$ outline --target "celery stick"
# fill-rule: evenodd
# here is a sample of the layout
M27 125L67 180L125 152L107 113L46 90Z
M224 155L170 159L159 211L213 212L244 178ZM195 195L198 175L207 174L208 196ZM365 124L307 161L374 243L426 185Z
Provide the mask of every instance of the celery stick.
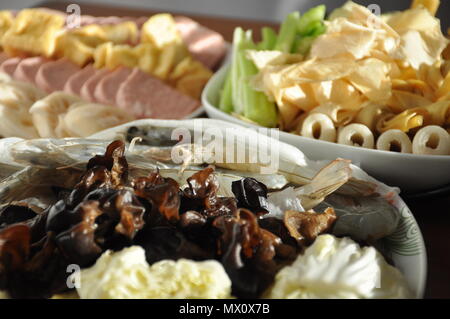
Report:
M316 36L307 36L299 39L299 40L296 44L296 49L295 47L296 52L302 54L302 55L306 55L309 51L313 42L316 38Z
M265 94L262 92L255 91L251 86L249 82L252 75L256 75L258 71L254 63L246 58L245 52L241 52L239 56L239 69L242 75L240 85L242 88L242 94L244 109L243 116L265 127L275 127L277 123L277 113L275 104L269 101Z
M313 23L317 21L323 21L326 13L326 9L325 5L320 5L313 8L312 8L303 14L297 25L297 29L300 34L307 34L309 26Z
M292 52L295 53L300 53L300 51L299 51L302 45L303 39L305 37L297 36L296 37L294 41L293 48Z
M277 41L275 45L274 49L281 51L285 53L290 53L293 47L293 45L297 31L297 27L300 19L300 12L291 12L286 18L281 25L280 30Z
M242 115L244 113L245 99L243 96L245 89L242 84L242 78L247 75L239 68L239 60L242 55L245 55L245 50L251 49L255 49L256 47L252 39L252 34L251 30L245 31L241 28L237 28L234 33L233 44L234 48L233 50L232 67L231 71L232 77L231 81L232 89L232 101L235 113Z
M313 36L322 34L325 30L325 26L322 21L315 21L311 23L310 23L308 27L306 28L304 33L300 34L303 36Z
M261 50L273 50L276 44L277 40L277 35L275 31L272 28L268 27L263 27L262 30L262 40L258 45L258 49Z
M320 23L318 23L312 31L310 35L316 37L326 32L326 27L324 23L322 22Z
M239 79L238 60L238 56L242 46L242 42L245 41L245 34L242 28L239 27L234 30L233 39L233 47L231 67L230 73L231 79L232 101L233 106L234 110L237 114L243 114L243 107L239 98L239 93L241 88L239 86Z
M275 103L269 101L266 96L263 92L259 92L254 90L247 81L244 85L245 85L245 92L246 106L244 114L245 117L265 127L275 127L277 124L277 109Z
M232 91L232 81L231 70L229 70L226 75L225 82L221 95L219 104L219 108L223 111L229 113L233 112Z
M251 31L244 32L243 28L236 28L233 37L233 53L232 62L229 79L231 88L231 97L233 109L235 113L242 115L255 122L261 125L269 127L274 127L277 122L277 113L275 104L269 101L265 94L254 90L249 83L251 76L255 75L259 72L253 62L246 57L246 50L257 48L253 41ZM230 101L226 101L229 88L226 88L227 83L225 83L224 91L222 97L224 101L223 107L228 109Z

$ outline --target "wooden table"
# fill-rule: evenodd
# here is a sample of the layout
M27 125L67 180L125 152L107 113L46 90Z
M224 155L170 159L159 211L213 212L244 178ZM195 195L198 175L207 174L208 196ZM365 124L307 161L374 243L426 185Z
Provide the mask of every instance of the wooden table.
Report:
M405 200L413 212L420 226L425 240L428 256L428 277L425 298L450 298L450 194L433 198L417 200ZM246 29L253 29L256 40L257 39L263 26L275 26L271 23L260 21L253 21L215 17L186 15L206 26L221 33L227 41L231 41L234 28L240 26ZM141 10L125 8L101 6L89 4L82 4L81 8L82 14L97 16L143 16L155 14L156 11L145 9ZM70 2L44 2L39 5L41 7L46 7L65 11ZM442 172L449 174L450 172Z

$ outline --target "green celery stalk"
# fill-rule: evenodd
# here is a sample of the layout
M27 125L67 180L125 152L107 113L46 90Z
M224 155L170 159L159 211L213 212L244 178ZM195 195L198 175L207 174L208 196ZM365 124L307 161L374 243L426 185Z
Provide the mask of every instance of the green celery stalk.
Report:
M323 21L325 16L326 10L325 5L320 5L307 11L300 19L298 25L298 34L295 40L294 45L294 51L301 54L306 55L309 51L313 42L318 36L322 34L326 31L326 27Z
M257 49L253 41L251 31L244 32L241 28L235 30L233 45L234 43L234 48L233 63L231 72L232 100L235 112L263 126L272 127L276 126L277 122L277 113L275 104L269 101L263 92L258 92L253 89L249 82L251 77L257 74L258 70L252 61L246 58L246 51L250 49Z
M300 53L300 51L299 50L302 45L302 42L304 37L299 36L297 35L294 41L293 48L293 53Z
M266 95L262 92L255 91L250 85L247 80L245 84L245 91L246 107L244 112L244 116L249 119L265 127L276 127L278 117L277 112L277 108L275 103L269 101Z
M243 107L239 98L240 94L239 80L240 76L238 68L238 58L240 50L243 45L243 41L245 41L245 31L239 27L234 30L233 39L233 48L231 66L230 75L231 79L232 102L234 110L237 114L243 114Z
M302 35L306 35L311 30L310 27L311 24L318 21L323 21L325 17L326 12L326 8L325 5L319 5L309 10L302 15L301 19L298 20L297 27L298 32Z
M296 44L296 49L295 47L296 52L302 54L302 55L306 55L309 51L313 42L316 38L316 36L308 36L300 38Z
M322 21L315 21L311 23L310 23L308 27L305 29L305 33L302 33L301 36L313 36L322 34L325 30L325 26Z
M258 45L258 49L261 50L273 50L276 44L277 40L277 35L276 33L272 28L268 27L263 27L261 32L262 34L262 40Z
M265 94L262 92L255 91L250 84L250 77L257 74L258 70L252 61L248 60L244 52L239 52L239 70L242 75L240 83L242 90L242 96L244 108L244 117L261 125L267 127L275 127L277 123L277 113L275 104L269 101Z
M326 27L324 23L322 22L315 27L315 28L310 35L316 37L326 32Z
M219 104L219 108L223 111L229 113L233 112L234 109L232 99L232 80L231 71L230 69L227 73L225 83L223 89L221 93Z
M285 53L290 53L292 50L300 18L300 14L298 11L288 14L286 18L281 25L278 37L274 49L275 50L281 51Z

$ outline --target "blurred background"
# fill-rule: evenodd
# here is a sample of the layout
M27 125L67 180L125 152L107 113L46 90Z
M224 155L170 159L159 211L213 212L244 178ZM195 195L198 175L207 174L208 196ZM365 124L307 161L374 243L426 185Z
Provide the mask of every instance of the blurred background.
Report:
M241 19L247 19L264 21L279 22L290 12L296 10L303 12L307 9L318 4L326 4L329 11L340 6L347 1L343 0L129 0L125 1L121 0L98 0L94 1L53 1L51 2L75 3L80 5L83 11L83 3L88 4L103 4L122 7L150 9L160 11L169 11L177 13L183 13L199 15L216 16ZM407 8L410 4L411 0L355 0L355 2L366 5L374 4L378 4L383 12ZM30 0L2 0L0 3L0 9L19 9L27 7L35 6L44 1ZM438 15L444 28L450 27L450 0L441 0L441 4Z

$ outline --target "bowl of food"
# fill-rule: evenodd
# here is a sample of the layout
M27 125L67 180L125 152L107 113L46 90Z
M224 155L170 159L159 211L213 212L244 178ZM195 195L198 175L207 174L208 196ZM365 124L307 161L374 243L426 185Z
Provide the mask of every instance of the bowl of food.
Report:
M348 160L312 161L296 148L254 130L219 120L198 119L178 121L141 120L106 130L85 139L2 139L0 165L13 173L0 181L0 290L5 297L22 298L317 298L423 298L426 276L426 254L420 230L412 214L395 189L375 180ZM269 161L262 158L269 153Z
M43 138L85 137L104 129L142 118L178 119L198 117L203 111L200 100L202 89L215 70L219 67L227 52L226 43L220 34L201 25L188 17L176 16L166 13L155 14L147 17L97 17L85 15L76 16L60 11L44 8L34 8L15 11L4 10L0 12L0 23L3 27L0 37L2 48L0 55L0 137Z
M348 158L374 176L387 183L409 192L420 192L439 188L450 183L449 177L441 173L450 169L450 152L448 83L448 40L442 33L439 21L433 15L437 7L424 7L416 0L415 6L406 10L377 16L367 8L350 2L332 12L326 20L324 6L318 6L301 15L297 12L291 13L281 25L279 34L268 28L262 30L262 42L253 43L251 31L235 30L232 62L214 75L203 92L203 103L209 116L252 127L260 126L280 129L279 135L281 140L298 147L312 159ZM434 52L429 46L433 43Z

